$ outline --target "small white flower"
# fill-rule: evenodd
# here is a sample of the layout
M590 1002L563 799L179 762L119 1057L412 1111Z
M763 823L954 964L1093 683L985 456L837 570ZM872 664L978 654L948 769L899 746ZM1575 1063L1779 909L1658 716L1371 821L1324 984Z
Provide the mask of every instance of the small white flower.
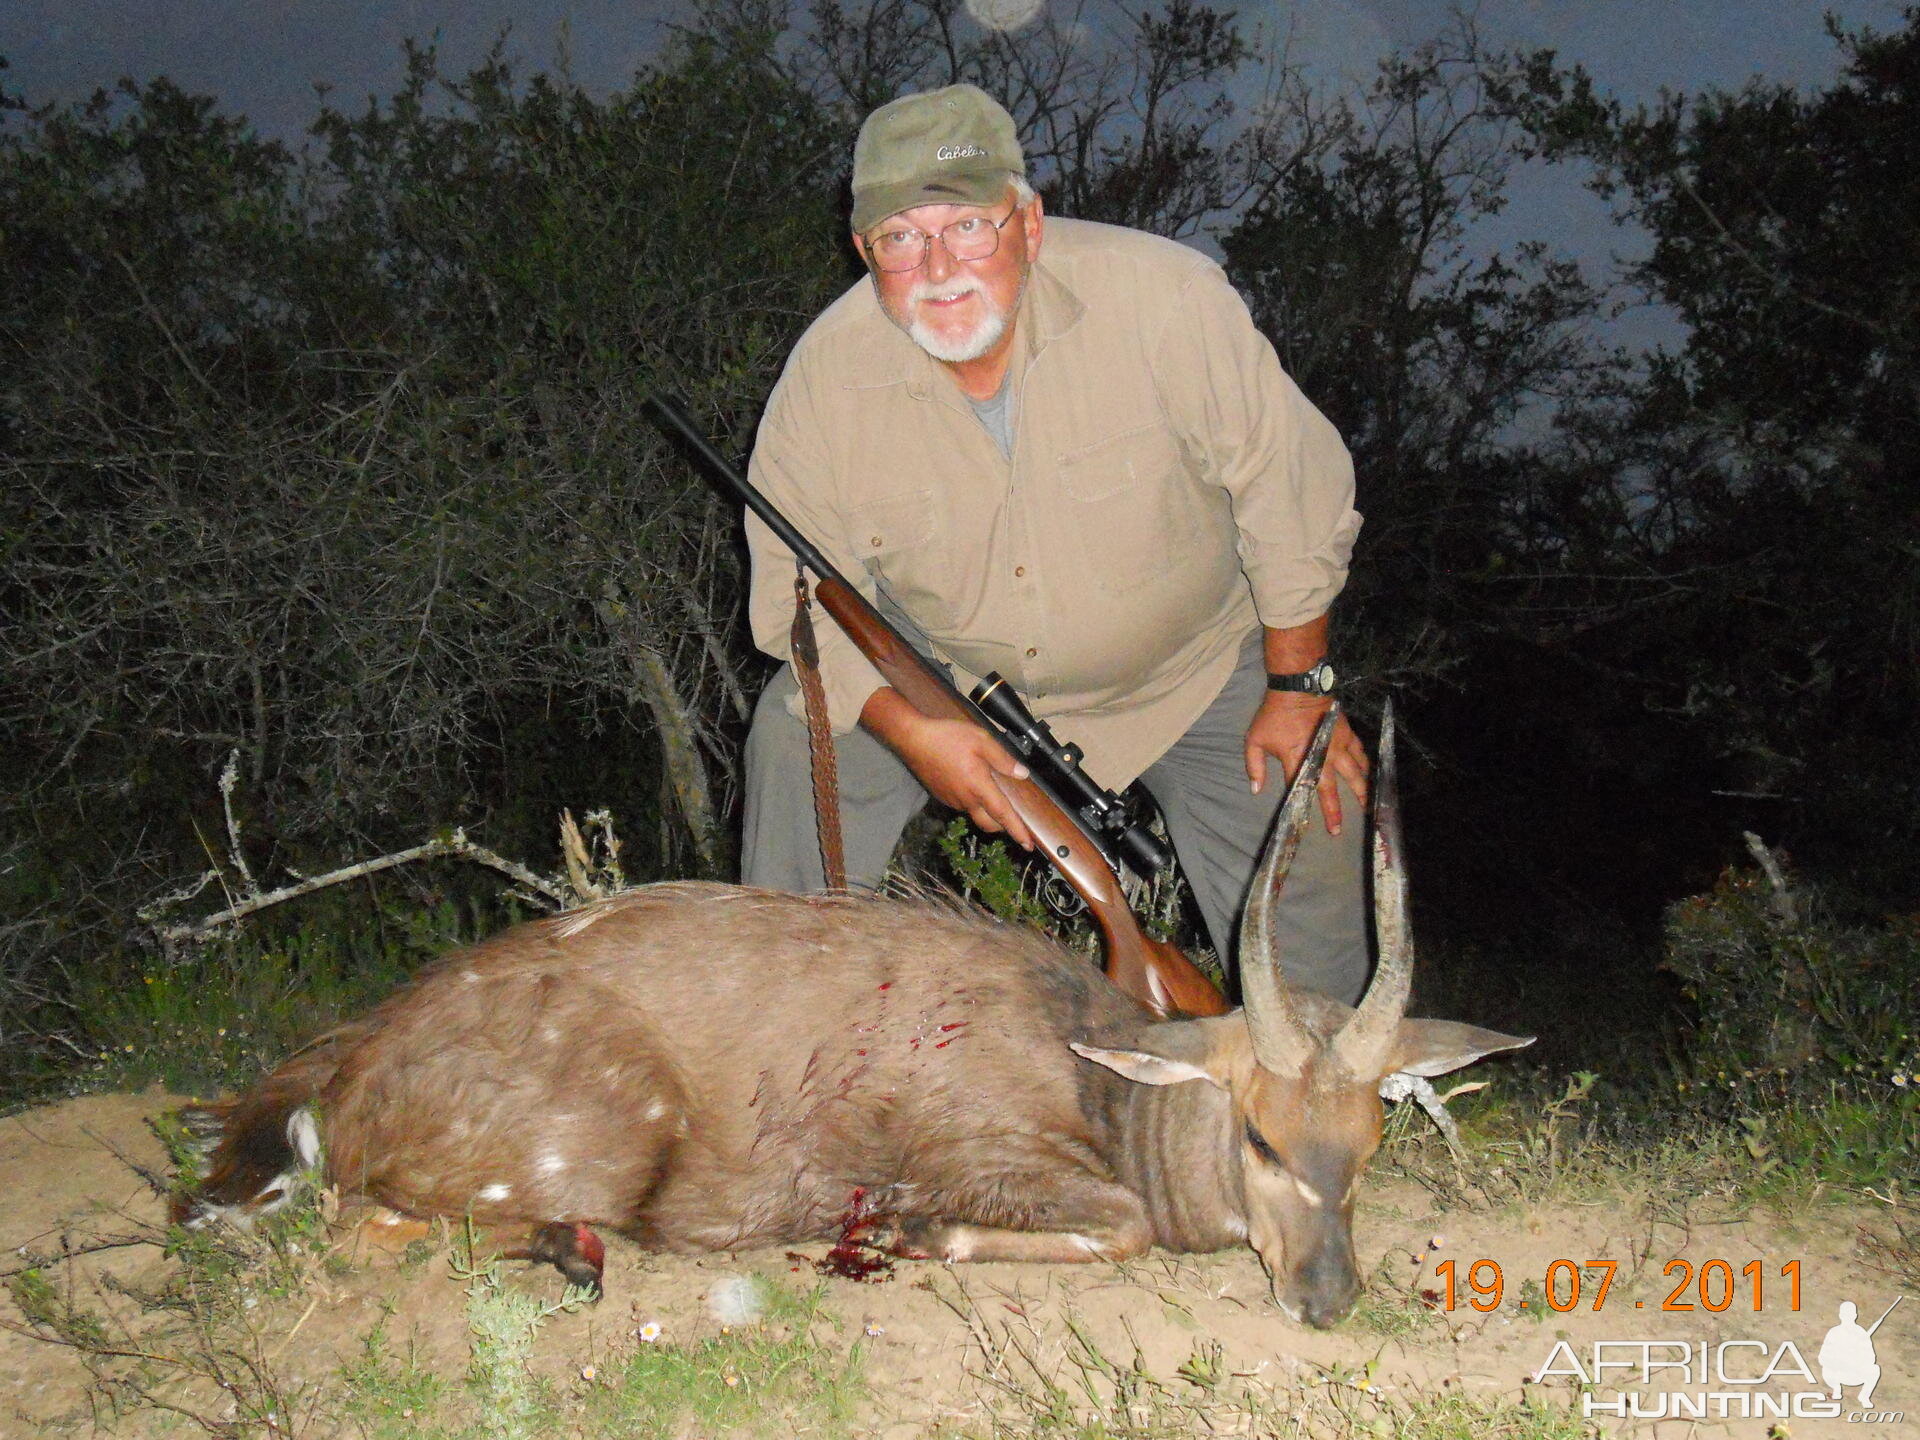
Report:
M658 1342L663 1329L658 1321L649 1321L642 1325L636 1332L637 1338L644 1343L652 1344Z
M885 1333L884 1327L870 1322L865 1325L863 1334L869 1338L878 1338Z

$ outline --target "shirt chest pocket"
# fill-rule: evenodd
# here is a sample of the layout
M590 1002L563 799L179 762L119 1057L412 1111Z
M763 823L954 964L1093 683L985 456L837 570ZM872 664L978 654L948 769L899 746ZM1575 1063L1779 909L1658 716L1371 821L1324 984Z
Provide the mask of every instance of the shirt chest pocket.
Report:
M944 548L939 542L939 514L933 490L923 489L870 498L847 507L848 539L853 556L919 624L939 626L953 603L947 592Z
M1059 475L1063 531L1077 551L1082 565L1103 593L1120 594L1165 583L1206 521L1207 500L1188 471L1185 456L1173 434L1160 424L1123 432L1097 444L1061 457Z
M1185 480L1182 452L1170 431L1158 423L1119 433L1095 444L1062 455L1059 462L1062 488L1069 499L1082 503L1096 503L1144 487L1158 487Z

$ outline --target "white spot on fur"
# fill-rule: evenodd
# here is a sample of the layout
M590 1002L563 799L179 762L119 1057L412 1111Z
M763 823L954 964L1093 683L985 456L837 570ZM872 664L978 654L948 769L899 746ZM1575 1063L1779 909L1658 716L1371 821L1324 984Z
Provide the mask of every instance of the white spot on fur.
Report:
M191 1210L181 1224L183 1229L199 1230L216 1223L224 1223L244 1232L251 1230L253 1217L245 1208L223 1206L200 1200L194 1204Z
M470 970L462 971L462 980L468 984L476 983L480 980L480 976L476 971Z
M1225 1223L1225 1227L1229 1234L1236 1238L1244 1240L1248 1237L1248 1225L1243 1216L1229 1216Z
M544 1025L541 1029L541 1038L543 1042L550 1045L559 1043L561 1037L557 1028L551 1025Z
M293 1111L287 1121L286 1136L303 1168L314 1171L321 1166L322 1152L317 1122L312 1110L304 1106Z
M565 1158L556 1153L548 1153L540 1158L536 1164L536 1170L540 1175L547 1176L555 1175L566 1169L568 1163Z
M667 1107L664 1101L656 1099L645 1110L645 1119L649 1121L657 1121L666 1114Z
M477 1198L482 1201L495 1202L507 1200L511 1194L511 1188L508 1184L496 1183L483 1187L478 1193Z
M288 1170L276 1176L260 1189L244 1208L254 1217L272 1214L287 1205L303 1186L305 1171Z
M1324 1200L1321 1194L1316 1189L1300 1178L1294 1176L1294 1184L1302 1199L1310 1206L1318 1207L1324 1205Z

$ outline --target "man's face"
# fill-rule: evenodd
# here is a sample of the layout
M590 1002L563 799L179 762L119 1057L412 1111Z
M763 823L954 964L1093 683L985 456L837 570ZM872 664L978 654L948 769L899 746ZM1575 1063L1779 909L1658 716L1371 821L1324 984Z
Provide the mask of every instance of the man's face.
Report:
M936 237L947 226L972 217L991 223L1004 221L995 253L979 261L956 261L937 237L928 246L922 263L911 271L873 271L878 297L888 317L937 360L958 364L981 358L1000 344L1010 324L1041 236L1041 208L1037 198L1013 214L1012 192L999 206L940 204L921 206L886 218L868 234L908 228ZM869 258L865 236L853 237L863 259Z

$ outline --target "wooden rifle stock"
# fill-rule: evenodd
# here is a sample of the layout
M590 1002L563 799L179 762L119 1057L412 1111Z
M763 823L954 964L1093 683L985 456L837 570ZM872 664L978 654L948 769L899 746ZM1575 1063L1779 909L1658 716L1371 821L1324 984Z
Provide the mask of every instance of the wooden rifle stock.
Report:
M1091 840L1046 790L1032 780L995 776L996 782L1053 864L1081 896L1103 935L1107 975L1117 986L1161 1015L1219 1015L1229 1008L1219 991L1179 948L1150 937L1140 928L1114 873ZM927 659L907 644L863 597L836 574L817 579L815 593L819 601L888 682L925 717L985 724L977 712Z

